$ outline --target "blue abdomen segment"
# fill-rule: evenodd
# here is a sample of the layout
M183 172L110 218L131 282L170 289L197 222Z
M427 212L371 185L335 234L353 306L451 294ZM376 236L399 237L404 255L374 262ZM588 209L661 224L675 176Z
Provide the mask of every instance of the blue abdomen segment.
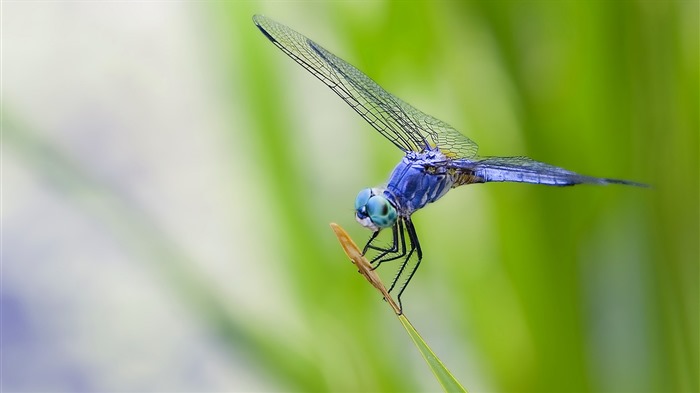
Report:
M391 175L385 191L385 196L396 204L400 212L405 215L409 215L429 203L434 202L443 196L454 184L454 178L445 168L432 166L430 171L426 170L426 165L429 165L429 161L407 155L395 168Z

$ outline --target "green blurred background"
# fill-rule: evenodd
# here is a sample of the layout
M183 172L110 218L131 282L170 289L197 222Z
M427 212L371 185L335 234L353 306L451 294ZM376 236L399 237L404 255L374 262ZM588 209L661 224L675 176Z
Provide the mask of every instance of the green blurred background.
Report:
M699 137L698 1L268 2L5 2L3 6L2 277L2 387L4 391L206 392L213 391L438 391L438 385L388 307L347 261L327 223L338 222L361 244L369 235L353 218L352 204L359 189L382 184L402 155L326 87L275 48L254 26L250 16L260 12L296 29L367 73L387 90L458 129L480 144L482 155L524 155L586 174L651 183L652 190L618 186L557 188L518 184L492 184L463 187L413 216L424 250L424 263L403 298L406 314L454 374L470 391L589 392L698 391ZM391 279L394 266L384 266L381 275Z

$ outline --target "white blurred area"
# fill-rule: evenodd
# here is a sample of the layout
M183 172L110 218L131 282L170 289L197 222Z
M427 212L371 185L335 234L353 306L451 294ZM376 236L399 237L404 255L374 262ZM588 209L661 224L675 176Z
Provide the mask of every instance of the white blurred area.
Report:
M221 306L239 314L252 310L270 310L294 332L294 321L284 315L284 305L266 294L272 286L285 293L273 261L281 260L269 243L277 240L249 234L266 232L270 213L258 208L266 203L254 166L246 155L245 132L237 132L238 145L225 138L233 119L240 118L239 127L246 128L245 117L216 94L228 87L217 86L207 61L214 53L202 8L193 2L4 2L2 20L2 105L3 109L2 202L2 391L270 391L273 385L250 366L234 358L210 327L203 326L187 300L190 295L178 275L187 274L227 301ZM172 265L163 249L181 249ZM141 224L154 224L155 245ZM78 175L63 172L67 165L78 169Z

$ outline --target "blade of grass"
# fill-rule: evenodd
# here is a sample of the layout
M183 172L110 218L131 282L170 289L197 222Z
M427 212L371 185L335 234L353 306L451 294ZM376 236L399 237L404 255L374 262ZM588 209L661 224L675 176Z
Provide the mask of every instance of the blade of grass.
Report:
M435 354L401 311L387 290L381 280L357 246L344 229L337 224L333 223L330 224L346 254L357 267L359 272L382 294L384 298L392 308L426 362L445 392L467 392L467 390L459 383L442 362Z
M423 339L404 314L397 316L416 346L445 392L468 392L451 373Z
M364 276L384 297L397 315L401 315L401 310L386 289L378 275L372 268L370 264L362 254L357 246L344 229L337 224L332 223L330 224L346 254L358 268L358 272Z

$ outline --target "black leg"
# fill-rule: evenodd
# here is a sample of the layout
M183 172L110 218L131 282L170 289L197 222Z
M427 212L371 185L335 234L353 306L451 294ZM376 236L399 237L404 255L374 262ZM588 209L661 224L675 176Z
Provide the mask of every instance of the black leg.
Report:
M380 252L380 256L373 258L372 263L377 260L381 258L388 253L394 253L398 251L397 242L397 225L392 226L392 233L393 241L391 247L385 248L379 246L375 246L371 244L378 236L381 230L374 232L366 245L363 250L363 254L364 256L369 249L375 250Z
M386 248L372 245L371 243L375 241L378 235L379 231L373 233L363 250L363 254L364 256L369 249L379 251L378 255L372 258L369 262L373 266L372 270L376 269L381 263L402 258L405 254L405 239L403 223L399 220L392 228L392 232L393 240L391 246Z
M382 263L402 258L406 253L406 247L404 230L404 226L402 222L398 221L394 227L393 236L393 243L391 249L384 252L374 258L370 262L373 266L372 270L377 269ZM388 253L397 254L392 256L386 257ZM400 252L399 249L399 243L400 245Z
M397 296L397 301L401 312L402 308L401 296L407 286L417 270L422 258L422 252L415 229L410 219L411 218L405 218L405 227L408 234L410 245L410 249L405 257L401 266L396 274L394 279L388 291L391 292L402 277L415 251L417 258L417 262L410 270L408 277L400 286L399 292Z
M412 246L412 250L415 250L417 255L417 262L413 267L406 281L402 284L398 294L397 299L399 306L400 312L402 309L401 296L416 272L421 262L422 258L422 250L414 227L410 219L406 219L406 227ZM407 263L410 256L406 261Z
M363 249L362 254L364 256L368 250L368 249L372 248L373 249L378 249L374 246L371 246L371 243L376 239L380 232L380 230L373 232L372 236L369 239L367 243Z
M369 249L379 251L379 255L375 257L370 261L373 270L379 267L382 263L399 259L403 259L402 263L387 292L392 292L401 278L404 274L409 263L415 252L418 258L416 264L410 268L410 272L407 279L400 284L397 299L400 311L402 310L401 297L402 294L415 273L422 259L422 252L415 229L410 219L400 217L392 228L392 234L393 240L391 246L386 248L372 245L372 243L378 238L379 231L373 233L363 250L363 256ZM406 237L408 233L408 238L409 246L407 246Z
M391 292L396 285L399 279L403 273L415 250L415 245L409 232L409 237L410 247L407 254L404 252L402 256L406 256L405 257L397 273L396 274L388 291ZM406 228L407 230L410 221L406 219ZM404 248L405 246L405 238L404 240ZM402 237L403 239L403 232Z

